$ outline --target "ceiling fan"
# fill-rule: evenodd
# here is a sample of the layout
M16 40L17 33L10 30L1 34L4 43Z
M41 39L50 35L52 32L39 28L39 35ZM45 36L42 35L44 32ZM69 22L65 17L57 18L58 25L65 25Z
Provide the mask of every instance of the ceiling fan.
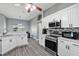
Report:
M28 3L28 5L27 3L25 7L28 13L29 13L34 10L37 9L38 11L42 11L42 8L39 6L32 3Z

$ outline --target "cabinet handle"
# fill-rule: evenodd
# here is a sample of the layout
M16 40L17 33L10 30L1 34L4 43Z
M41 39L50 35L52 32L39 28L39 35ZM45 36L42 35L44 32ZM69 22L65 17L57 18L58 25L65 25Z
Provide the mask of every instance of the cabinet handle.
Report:
M66 49L68 49L68 45L66 45Z
M11 42L12 42L12 40L8 40Z
M0 40L1 43L3 41L1 40Z
M23 39L23 37L20 38Z
M71 47L67 46L67 49L70 50L70 48Z
M75 44L72 45L77 46L79 46L79 45Z
M60 41L63 43L64 43L64 41Z

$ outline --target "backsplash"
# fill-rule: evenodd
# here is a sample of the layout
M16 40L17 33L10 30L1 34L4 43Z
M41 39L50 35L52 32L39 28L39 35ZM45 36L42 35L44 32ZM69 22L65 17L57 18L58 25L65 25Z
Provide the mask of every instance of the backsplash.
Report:
M64 28L63 31L68 31L79 32L79 28Z
M56 29L52 28L54 29L48 29L48 34L59 33L57 34L62 34L63 31L70 32L68 31L77 32L79 33L79 28L66 28Z

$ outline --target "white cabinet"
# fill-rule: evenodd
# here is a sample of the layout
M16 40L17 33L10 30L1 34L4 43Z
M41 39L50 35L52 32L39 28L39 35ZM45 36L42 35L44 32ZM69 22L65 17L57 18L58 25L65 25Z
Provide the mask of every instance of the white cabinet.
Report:
M69 47L70 55L73 56L79 56L79 44L73 42L69 42Z
M39 44L44 47L45 47L45 39L46 35L42 35L42 36L39 40Z
M74 28L75 27L79 27L79 5L76 6L72 8L71 9L71 20Z
M69 56L68 44L67 41L66 42L63 38L59 37L61 38L58 38L58 55L63 56Z
M43 21L43 26L47 28L48 28L48 23L53 21L53 19L57 20L61 20L61 27L65 28L70 27L79 27L79 4L75 4L77 5L74 5L59 11L46 17L41 20L43 20L42 23Z
M58 40L58 55L61 56L79 56L79 50L78 52L79 48L79 43L73 42L76 40L73 40L66 38L59 37Z
M12 36L8 38L9 40L9 48L10 50L16 47L16 37L14 36Z
M3 37L2 40L2 54L4 54L14 48L15 48L16 44L16 40L15 37Z
M42 27L44 28L48 28L48 17L44 18L42 20Z
M0 54L2 54L2 55L6 53L16 47L19 46L27 45L28 43L27 35L23 34L23 35L18 36L20 35L7 36L1 38L0 40L2 40L0 43L2 46L0 46L1 47Z
M2 51L2 37L0 37L0 55Z
M71 21L70 20L70 15L71 17L70 13L70 9L66 9L68 10L62 11L61 18L61 27L65 28L70 26Z
M79 5L78 3L75 7L74 5L67 9L64 9L64 12L62 9L62 21L61 26L64 27L79 27Z
M28 40L27 35L23 34L25 35L17 35L16 38L17 42L16 40L17 46L27 45L28 44Z
M21 38L21 43L19 44L23 45L26 45L27 43L27 36L25 35L24 34Z
M46 17L45 16L42 20L42 27L45 28L49 28L49 22L52 22L54 18L54 17L53 13L52 15L50 15Z
M10 42L9 38L5 37L7 38L2 38L2 54L6 53L7 52L8 52L10 45L9 47L10 43L8 42Z

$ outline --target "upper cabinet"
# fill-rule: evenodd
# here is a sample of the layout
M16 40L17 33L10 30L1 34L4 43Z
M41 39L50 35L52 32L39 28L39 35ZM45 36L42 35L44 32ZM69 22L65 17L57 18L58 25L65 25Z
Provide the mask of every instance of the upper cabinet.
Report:
M49 16L43 18L42 20L42 24L43 28L50 28L48 26L49 22L52 22L53 21L52 16L53 18L53 15L49 15Z
M61 26L62 28L66 28L70 27L68 28L75 27L79 27L79 4L75 4L75 5L69 7L59 11L46 17L43 19L42 19L44 24L43 25L44 27L49 28L48 26L49 22L53 22L55 20L60 21L61 19Z
M70 17L71 19L70 15L71 17L70 13L70 9L62 11L62 14L60 15L61 17L61 27L66 28L64 27L69 27L71 23Z
M78 6L73 6L75 7L71 8L71 16L72 26L75 27L79 27L79 5L76 5Z

